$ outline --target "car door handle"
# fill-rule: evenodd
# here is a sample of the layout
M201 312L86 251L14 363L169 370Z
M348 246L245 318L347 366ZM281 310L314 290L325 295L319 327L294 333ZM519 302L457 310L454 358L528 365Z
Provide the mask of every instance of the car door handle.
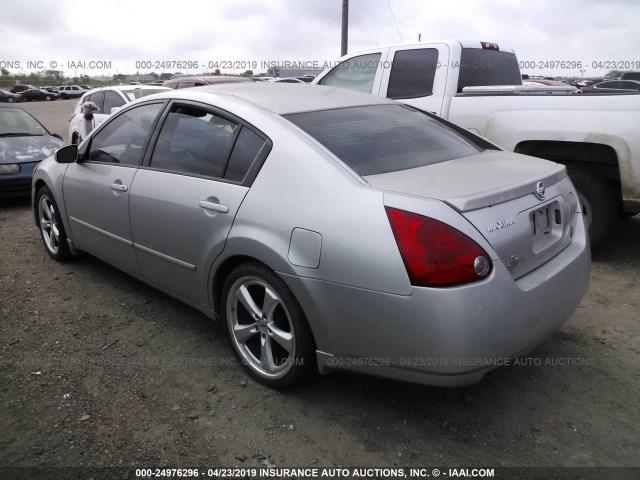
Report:
M113 190L120 191L124 192L128 190L128 186L121 184L113 183L115 184L111 184L110 188Z
M223 213L228 213L229 209L229 207L228 206L203 200L202 199L199 203L200 207L208 210L212 210Z

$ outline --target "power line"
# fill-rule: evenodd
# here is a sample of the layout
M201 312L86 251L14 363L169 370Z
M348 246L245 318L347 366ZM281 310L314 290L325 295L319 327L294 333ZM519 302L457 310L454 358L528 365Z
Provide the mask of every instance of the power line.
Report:
M395 25L398 33L403 44L404 42L404 41L401 33L397 23L393 12L391 6L389 2L389 0L386 0L388 6Z

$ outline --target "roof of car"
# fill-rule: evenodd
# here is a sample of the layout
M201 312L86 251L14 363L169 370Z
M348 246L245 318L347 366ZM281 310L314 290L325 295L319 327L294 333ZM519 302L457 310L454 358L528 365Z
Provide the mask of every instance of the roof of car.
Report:
M246 83L211 85L188 89L180 89L167 93L158 94L167 97L205 101L210 100L211 95L222 95L255 105L281 115L293 113L380 104L392 104L396 102L383 98L340 88L316 85L283 83L252 82Z
M226 83L236 83L247 82L251 81L251 77L224 75L218 76L214 75L209 76L197 76L181 77L168 80L164 81L164 85L170 85L179 83L183 82L186 83L190 82L199 81L209 84Z

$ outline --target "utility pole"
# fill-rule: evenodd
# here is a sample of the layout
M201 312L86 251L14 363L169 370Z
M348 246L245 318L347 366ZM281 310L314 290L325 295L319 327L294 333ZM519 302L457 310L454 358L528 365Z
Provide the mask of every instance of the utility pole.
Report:
M341 56L347 55L348 45L348 20L349 0L342 0L342 19L341 42Z

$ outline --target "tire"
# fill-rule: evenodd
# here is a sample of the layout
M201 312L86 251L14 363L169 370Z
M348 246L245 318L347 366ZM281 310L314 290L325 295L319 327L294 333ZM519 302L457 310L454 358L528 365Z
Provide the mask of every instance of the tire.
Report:
M39 223L41 236L46 250L50 257L57 261L63 261L68 260L72 256L68 245L66 232L64 228L56 202L48 187L41 187L36 194L36 200L37 216Z
M272 271L258 263L248 263L238 266L226 279L222 293L222 315L233 349L250 376L266 386L273 388L284 388L300 382L311 374L317 371L313 338L303 311L293 294L282 280Z
M581 209L585 218L592 248L596 248L614 231L620 217L620 201L613 186L605 180L577 167L569 167L568 170L570 178L576 188Z
M46 96L45 99L47 101L51 101L52 97L51 99L51 96Z
M14 103L14 98L12 97L10 97L7 99L8 103Z

